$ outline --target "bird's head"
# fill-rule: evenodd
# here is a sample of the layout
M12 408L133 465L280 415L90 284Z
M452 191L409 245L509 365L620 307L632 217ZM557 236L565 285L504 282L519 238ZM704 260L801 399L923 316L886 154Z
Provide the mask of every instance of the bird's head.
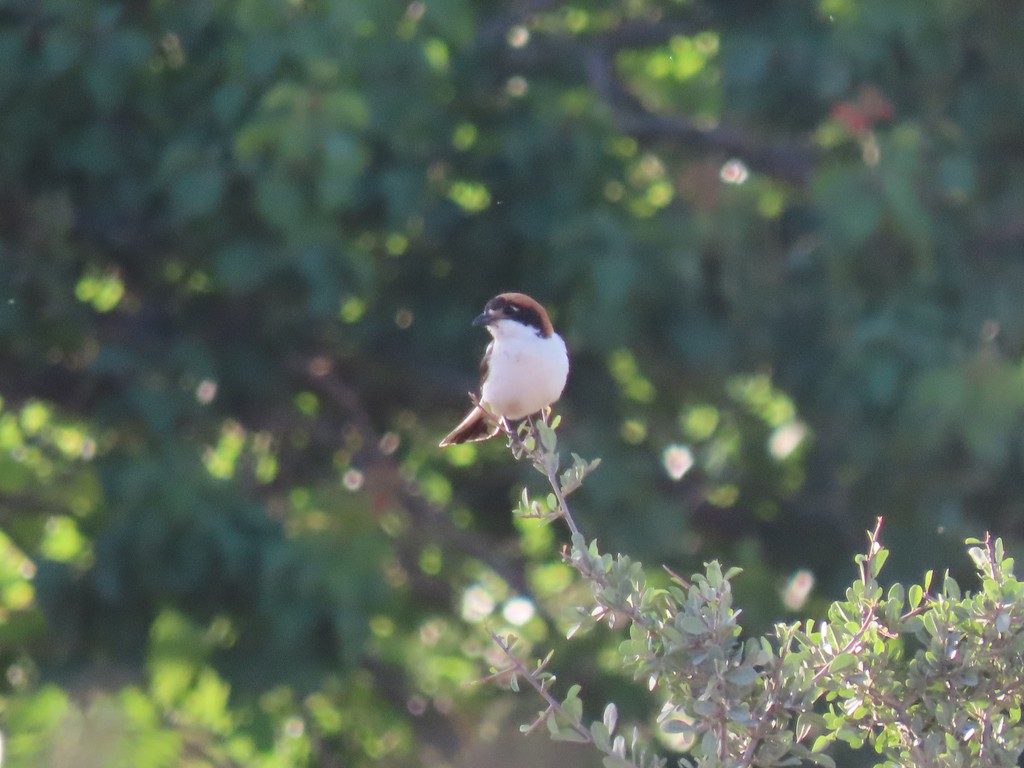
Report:
M474 326L487 326L492 334L506 321L520 324L534 330L540 336L546 338L551 336L554 330L548 315L543 306L530 296L520 293L501 293L486 303L483 313L473 320Z

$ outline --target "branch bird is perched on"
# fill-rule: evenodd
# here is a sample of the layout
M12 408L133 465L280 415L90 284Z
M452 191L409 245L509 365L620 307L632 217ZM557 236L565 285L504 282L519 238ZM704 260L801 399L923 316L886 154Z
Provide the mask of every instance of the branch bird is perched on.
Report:
M569 368L568 355L564 341L554 330L546 311L536 300L522 293L502 293L490 300L472 325L486 326L493 338L487 348L481 363L482 381L478 403L453 431L441 441L440 447L467 442L486 440L497 435L502 430L498 420L509 421L520 420L539 412L558 400L565 386Z

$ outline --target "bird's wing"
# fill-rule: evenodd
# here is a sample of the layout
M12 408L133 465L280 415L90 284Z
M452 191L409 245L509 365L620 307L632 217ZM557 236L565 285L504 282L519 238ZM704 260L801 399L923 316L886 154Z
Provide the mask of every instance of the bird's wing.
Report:
M489 370L489 363L494 345L493 339L486 348L480 364L480 375L481 389L487 377Z

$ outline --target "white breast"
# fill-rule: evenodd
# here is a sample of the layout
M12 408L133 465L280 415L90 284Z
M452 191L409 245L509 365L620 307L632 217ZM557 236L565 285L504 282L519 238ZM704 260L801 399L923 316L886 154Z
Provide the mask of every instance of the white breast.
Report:
M490 350L488 373L482 387L481 400L496 415L512 420L517 420L536 413L556 401L560 396L566 383L569 366L568 355L564 342L557 333L545 338L538 335L535 329L511 320L500 320L488 326L494 337Z

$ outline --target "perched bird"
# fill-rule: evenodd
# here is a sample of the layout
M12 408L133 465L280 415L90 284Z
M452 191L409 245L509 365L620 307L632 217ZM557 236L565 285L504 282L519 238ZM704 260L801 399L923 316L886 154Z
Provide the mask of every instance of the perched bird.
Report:
M501 431L496 419L511 421L521 420L538 412L555 402L561 395L566 383L569 369L568 353L563 339L555 332L545 309L536 300L522 293L501 293L486 304L483 313L474 319L473 325L486 327L493 337L485 352L481 365L482 381L478 402L464 419L440 443L440 447L492 438ZM494 414L490 419L483 408Z

